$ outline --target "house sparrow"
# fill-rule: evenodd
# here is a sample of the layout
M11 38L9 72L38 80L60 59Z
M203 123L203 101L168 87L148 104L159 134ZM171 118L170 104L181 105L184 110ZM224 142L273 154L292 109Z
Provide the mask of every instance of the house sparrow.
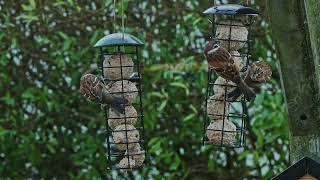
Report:
M246 75L244 80L247 85L256 93L259 93L261 89L261 86L267 82L271 77L272 73L272 70L270 66L266 63L262 61L256 61L258 62L254 62L249 68ZM237 99L241 96L241 93L239 89L238 88L228 94L228 98Z
M234 60L231 54L224 48L214 42L215 41L210 41L205 47L204 53L207 59L209 66L220 76L235 83L243 94L244 94L246 99L250 100L255 97L255 95L254 91L250 89L242 79L240 75L240 71L239 69L234 62Z
M102 80L99 78L94 74L94 69L93 71L89 71L87 72L81 77L80 82L80 93L86 98L90 101L98 103L104 106L108 106L114 109L119 113L124 114L125 108L125 104L129 103L126 99L114 96L108 92Z

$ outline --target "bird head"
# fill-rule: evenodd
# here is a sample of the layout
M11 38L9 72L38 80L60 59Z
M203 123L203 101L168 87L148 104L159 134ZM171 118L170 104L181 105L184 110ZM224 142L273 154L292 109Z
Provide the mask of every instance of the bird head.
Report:
M250 74L251 77L250 78L254 81L260 82L261 83L265 83L271 78L272 74L272 70L271 68L266 62L262 61L257 61L253 63L250 68L251 71Z
M216 52L217 52L220 47L220 46L217 42L213 41L210 41L205 47L204 53L207 57L212 56L214 56Z
M95 101L97 99L95 94L94 91L93 93L94 89L99 88L98 86L101 86L101 81L97 76L93 74L87 73L88 74L84 74L80 79L80 93L86 98L90 101Z
M88 70L83 74L90 74L97 75L97 70L98 72L97 68L92 68Z

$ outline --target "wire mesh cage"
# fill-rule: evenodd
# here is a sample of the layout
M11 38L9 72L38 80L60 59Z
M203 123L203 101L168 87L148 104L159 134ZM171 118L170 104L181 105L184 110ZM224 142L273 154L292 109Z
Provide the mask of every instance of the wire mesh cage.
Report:
M124 33L115 33L106 36L99 40L94 46L100 49L101 61L100 66L104 83L106 88L109 93L124 100L122 112L117 112L116 109L112 108L103 107L105 118L107 125L106 130L107 136L106 140L107 146L107 170L120 169L130 170L142 167L144 163L146 155L146 148L144 138L143 108L142 99L141 68L143 64L139 56L139 50L143 43L137 38L131 35Z
M245 143L246 124L245 124L248 118L248 113L246 105L247 100L243 95L239 94L230 96L237 89L237 85L231 81L223 78L215 73L214 69L208 67L208 80L206 98L206 104L204 128L203 145L209 144L220 147L229 147L236 148L243 147ZM209 15L209 19L211 23L212 33L210 40L224 48L229 52L239 70L241 75L244 75L247 70L250 63L251 51L251 45L252 41L251 36L251 26L253 22L253 17L258 15L258 12L248 7L240 5L220 5L218 6L214 6L204 11L204 14Z

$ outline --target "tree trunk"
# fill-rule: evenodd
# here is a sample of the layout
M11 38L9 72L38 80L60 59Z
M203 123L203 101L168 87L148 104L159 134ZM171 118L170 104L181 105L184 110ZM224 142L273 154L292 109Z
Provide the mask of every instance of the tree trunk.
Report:
M306 156L308 156L316 161L320 162L320 80L319 72L320 44L320 0L305 0L306 4L301 0L267 0L267 13L270 19L271 26L276 43L276 47L281 69L281 81L285 94L286 105L289 116L290 136L290 154L291 164Z

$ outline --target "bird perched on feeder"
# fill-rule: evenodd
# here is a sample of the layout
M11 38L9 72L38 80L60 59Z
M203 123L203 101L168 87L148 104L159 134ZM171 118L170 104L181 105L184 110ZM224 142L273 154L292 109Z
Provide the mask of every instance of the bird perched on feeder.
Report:
M256 61L258 62L254 62L249 68L246 75L244 80L247 85L256 93L259 93L261 89L261 86L264 84L271 78L272 74L272 70L270 66L266 63L262 61ZM239 89L237 88L228 94L228 97L234 99L236 99L241 96L241 93Z
M232 56L226 49L222 47L217 43L213 41L210 41L205 47L204 53L207 59L209 66L220 76L235 83L238 87L240 91L244 94L246 99L250 100L255 97L255 94L253 90L251 90L243 80L240 75L240 71L234 60Z
M86 98L90 101L98 103L102 105L103 106L108 106L114 109L119 113L124 114L125 109L125 105L129 102L125 99L120 97L116 97L109 93L106 88L102 80L95 75L96 74L96 70L94 69L87 72L81 77L80 82L80 93Z

